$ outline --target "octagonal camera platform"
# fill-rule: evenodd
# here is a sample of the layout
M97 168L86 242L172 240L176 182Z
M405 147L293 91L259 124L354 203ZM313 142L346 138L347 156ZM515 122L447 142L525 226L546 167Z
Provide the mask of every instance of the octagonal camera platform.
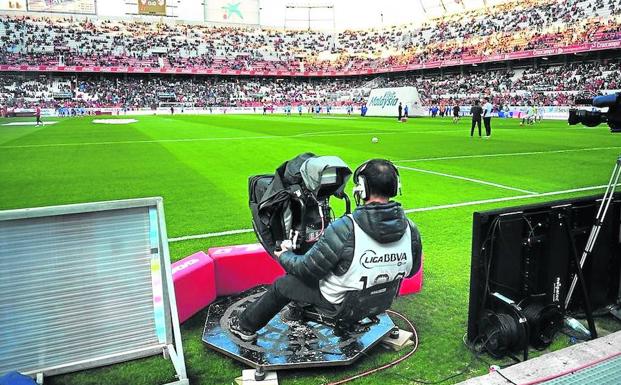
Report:
M282 310L263 328L259 330L257 341L245 342L233 335L228 329L229 319L243 311L250 304L257 300L267 290L264 285L238 295L224 298L212 304L209 308L202 339L209 347L245 364L256 369L259 377L265 371L348 365L352 363L387 336L395 326L390 317L385 312L377 316L379 322L370 324L361 331L356 331L337 336L332 327L312 321L284 321Z

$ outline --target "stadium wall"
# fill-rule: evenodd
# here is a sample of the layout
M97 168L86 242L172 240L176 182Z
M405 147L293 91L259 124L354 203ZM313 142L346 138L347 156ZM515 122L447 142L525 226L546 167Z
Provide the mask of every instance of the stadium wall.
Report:
M196 107L186 107L182 109L179 107L175 107L175 114L200 115L248 114L263 114L262 107L221 107L215 106L210 108ZM155 109L137 109L124 111L119 108L84 108L85 114L94 115L125 116L156 115L170 115L170 107L162 107ZM543 119L558 120L567 120L570 106L544 106L538 107ZM528 107L522 106L510 107L509 111L501 113L501 118L508 118L521 119L526 113ZM332 118L336 119L345 118L341 115L347 115L347 107L332 107L330 115L326 114L324 109L317 117L328 119ZM34 116L35 109L23 108L9 110L9 112L22 116ZM41 110L42 117L59 117L57 109L46 108ZM281 115L285 114L284 107L275 107L271 110L267 111L268 115L276 114ZM462 116L469 117L469 112L470 106L461 106ZM360 108L356 107L351 115L354 116L360 116ZM423 107L425 113L418 116L429 116L428 107ZM298 115L297 109L293 108L290 115ZM385 115L388 117L396 117L396 106L392 115ZM303 115L310 115L305 107L303 111ZM492 116L499 117L496 112Z
M547 49L539 49L524 51L518 51L507 54L476 57L466 57L441 61L431 61L414 64L355 70L334 71L330 70L323 71L275 70L245 70L222 68L215 69L204 67L181 68L173 67L154 68L148 67L93 66L36 65L30 64L0 65L0 72L47 72L70 73L113 73L191 75L259 76L272 77L323 77L366 76L387 73L401 73L413 71L448 68L483 64L507 62L553 56L561 56L571 54L608 51L617 54L621 48L621 39L608 41L587 43L570 46Z

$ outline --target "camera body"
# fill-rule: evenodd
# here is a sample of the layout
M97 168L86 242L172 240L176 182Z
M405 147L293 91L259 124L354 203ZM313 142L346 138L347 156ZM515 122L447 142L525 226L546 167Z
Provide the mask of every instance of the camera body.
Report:
M311 153L304 153L282 164L273 174L258 175L249 177L249 204L252 215L253 228L261 244L275 258L274 251L282 249L283 243L296 254L303 254L317 242L334 218L329 198L334 197L344 200L346 214L351 213L351 205L344 189L352 173L344 161L335 156L317 156Z
M575 102L579 104L590 104L596 107L601 108L608 107L608 111L604 112L597 110L592 110L570 109L568 122L571 126L580 123L588 127L594 127L606 122L613 133L621 132L621 92L604 96L600 96L590 99L579 99Z

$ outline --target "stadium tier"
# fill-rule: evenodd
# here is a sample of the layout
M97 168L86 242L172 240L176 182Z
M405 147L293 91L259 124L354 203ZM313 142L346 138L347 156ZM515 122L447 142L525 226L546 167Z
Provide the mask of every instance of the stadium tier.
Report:
M0 103L8 108L27 108L38 102L42 107L151 108L167 103L197 107L214 106L251 107L293 105L363 105L372 88L403 86L418 87L424 105L451 103L469 104L473 97L490 96L496 105L569 105L575 98L621 88L617 53L621 44L621 0L539 1L506 1L491 7L466 11L429 20L421 25L404 25L365 30L336 32L302 31L194 24L112 20L94 18L38 16L14 14L0 15Z
M103 67L115 68L115 72L149 71L154 72L216 74L329 76L401 71L541 56L616 48L621 45L621 0L528 1L509 1L493 7L463 12L431 20L421 26L406 25L359 31L347 31L336 33L213 26L177 23L172 24L117 20L19 16L3 16L0 25L0 70L53 71L101 71Z
M466 73L429 74L379 75L372 77L327 78L219 77L198 76L134 75L130 76L82 74L70 76L14 73L0 77L0 103L11 108L26 108L36 103L48 108L75 107L140 109L157 107L163 103L200 107L215 106L238 107L251 107L295 105L303 105L305 109L316 104L338 106L352 105L358 107L366 101L372 88L414 86L419 90L423 105L450 103L469 105L472 99L490 95L495 105L525 105L529 103L552 106L571 105L575 98L593 96L602 90L613 90L621 88L620 59L610 59L605 64L583 62L524 69L477 71Z

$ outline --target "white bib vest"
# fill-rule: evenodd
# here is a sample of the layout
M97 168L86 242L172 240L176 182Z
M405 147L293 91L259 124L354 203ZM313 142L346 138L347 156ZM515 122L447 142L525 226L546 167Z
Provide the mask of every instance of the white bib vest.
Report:
M405 277L411 270L413 266L413 260L411 240L411 229L409 225L401 239L391 243L382 244L374 240L361 229L351 215L349 215L353 223L355 240L354 249L354 254L351 265L345 274L338 276L332 273L319 282L320 293L332 304L340 304L348 291L359 290L382 283Z

